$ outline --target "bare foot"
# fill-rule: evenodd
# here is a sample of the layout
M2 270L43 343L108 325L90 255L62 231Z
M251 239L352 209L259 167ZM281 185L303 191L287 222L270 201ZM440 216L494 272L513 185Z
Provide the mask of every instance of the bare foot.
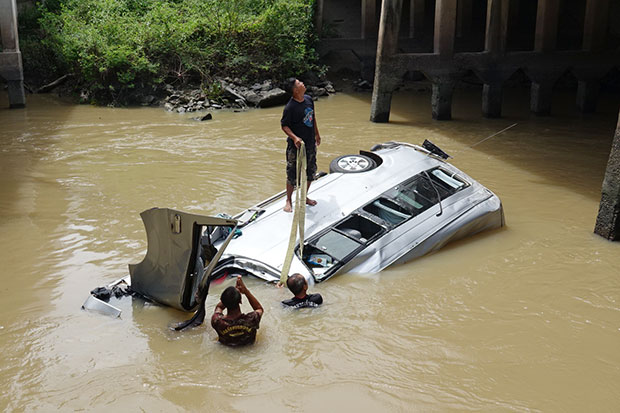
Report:
M286 212L292 212L292 207L291 203L287 201L283 209Z
M306 204L312 206L316 205L317 203L317 201L315 200L311 200L313 199L306 198Z

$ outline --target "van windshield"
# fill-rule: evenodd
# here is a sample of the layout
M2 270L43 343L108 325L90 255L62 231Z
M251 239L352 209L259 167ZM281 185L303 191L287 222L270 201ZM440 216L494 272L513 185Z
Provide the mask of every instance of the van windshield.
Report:
M393 198L409 212L413 216L417 215L434 205L463 188L467 185L463 182L455 178L450 176L445 172L439 169L434 169L427 174L423 173L416 176L386 193L387 197ZM432 183L428 178L432 179Z

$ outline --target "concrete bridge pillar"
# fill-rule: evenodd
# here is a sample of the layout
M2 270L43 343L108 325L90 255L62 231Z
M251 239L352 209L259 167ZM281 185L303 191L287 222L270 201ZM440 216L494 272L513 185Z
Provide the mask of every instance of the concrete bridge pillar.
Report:
M551 106L553 82L551 81L533 81L531 85L530 106L530 110L537 115L542 116L549 115L551 112Z
M7 81L8 85L9 104L11 108L25 107L25 96L23 80L23 71L21 55L19 47L17 24L17 10L15 0L0 0L0 27L2 46L3 50L0 54L0 75Z
M455 85L455 81L449 78L444 78L442 77L432 82L432 96L431 100L432 112L432 118L436 120L451 120L451 107L454 87Z
M506 54L506 45L509 10L508 0L488 0L487 7L487 21L485 39L485 50L492 58L500 58ZM501 77L496 73L492 81L488 81L483 78L484 83L482 95L482 108L483 116L490 118L501 118L503 90L503 83L507 77ZM501 72L499 68L496 68L496 72Z
M539 0L538 4L537 13L535 35L535 52L543 53L554 51L556 47L560 0ZM554 81L547 80L541 81L537 80L533 80L531 86L530 107L532 112L538 115L548 115L551 111L551 104L552 90Z
M377 37L376 14L376 4L375 0L362 0L361 32L361 39L375 38Z
M583 113L591 113L595 112L599 93L600 85L599 80L595 79L591 79L589 80L579 80L578 83L577 96L576 100L577 108Z
M439 61L446 61L452 59L454 51L457 9L457 0L437 0L435 14L434 45L434 53L439 56ZM452 99L455 82L454 76L434 76L432 87L432 96L431 100L432 110L432 118L436 120L450 120Z
M421 37L423 33L424 28L425 14L425 0L410 0L410 16L409 37L412 38L417 37Z
M454 53L455 33L457 10L457 0L436 0L434 36L434 53L439 55L442 57L451 58Z
M394 73L389 63L390 59L397 51L398 36L402 10L402 0L382 0L382 4L377 47L375 75L372 99L370 120L374 122L388 122L390 112L392 95L394 88Z
M535 35L535 45L534 50L538 52L547 52L554 51L556 47L558 26L559 10L559 6L560 0L539 0L538 4L537 13Z
M584 21L584 29L582 46L583 50L594 52L603 51L605 44L605 39L607 30L607 26L609 7L609 0L587 0Z
M584 20L584 32L582 46L582 50L590 52L600 52L604 49L607 26L609 6L609 0L588 0L586 4L586 8ZM595 112L600 88L600 84L599 79L604 73L593 76L588 76L582 77L576 73L578 77L578 86L576 102L578 109L583 113L590 113Z
M597 234L611 241L615 241L620 239L620 115L615 133L604 179L602 187L602 195L594 231Z
M500 118L502 111L503 89L503 83L484 83L483 87L482 98L482 112L484 117L491 118Z

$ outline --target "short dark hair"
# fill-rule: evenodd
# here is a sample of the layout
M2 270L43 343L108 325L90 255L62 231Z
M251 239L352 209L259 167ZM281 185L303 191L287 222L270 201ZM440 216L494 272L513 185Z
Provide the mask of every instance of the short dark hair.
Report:
M297 79L294 77L289 77L284 83L284 89L287 93L292 94L294 89L295 83Z
M241 295L237 289L233 286L229 286L222 292L221 297L221 301L228 310L233 309L239 305L241 301Z
M288 278L287 282L287 286L291 292L295 295L299 294L303 289L304 285L306 285L307 282L305 278L301 274L297 273L294 274Z

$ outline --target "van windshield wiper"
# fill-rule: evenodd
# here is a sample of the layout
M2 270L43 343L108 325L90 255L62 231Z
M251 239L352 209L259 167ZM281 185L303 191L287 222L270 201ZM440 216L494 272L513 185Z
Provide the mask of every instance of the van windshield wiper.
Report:
M430 181L431 185L435 191L437 195L439 202L440 212L435 216L439 216L442 215L443 211L442 205L441 202L441 197L439 192L430 176L426 170L425 169L424 173L429 181Z

